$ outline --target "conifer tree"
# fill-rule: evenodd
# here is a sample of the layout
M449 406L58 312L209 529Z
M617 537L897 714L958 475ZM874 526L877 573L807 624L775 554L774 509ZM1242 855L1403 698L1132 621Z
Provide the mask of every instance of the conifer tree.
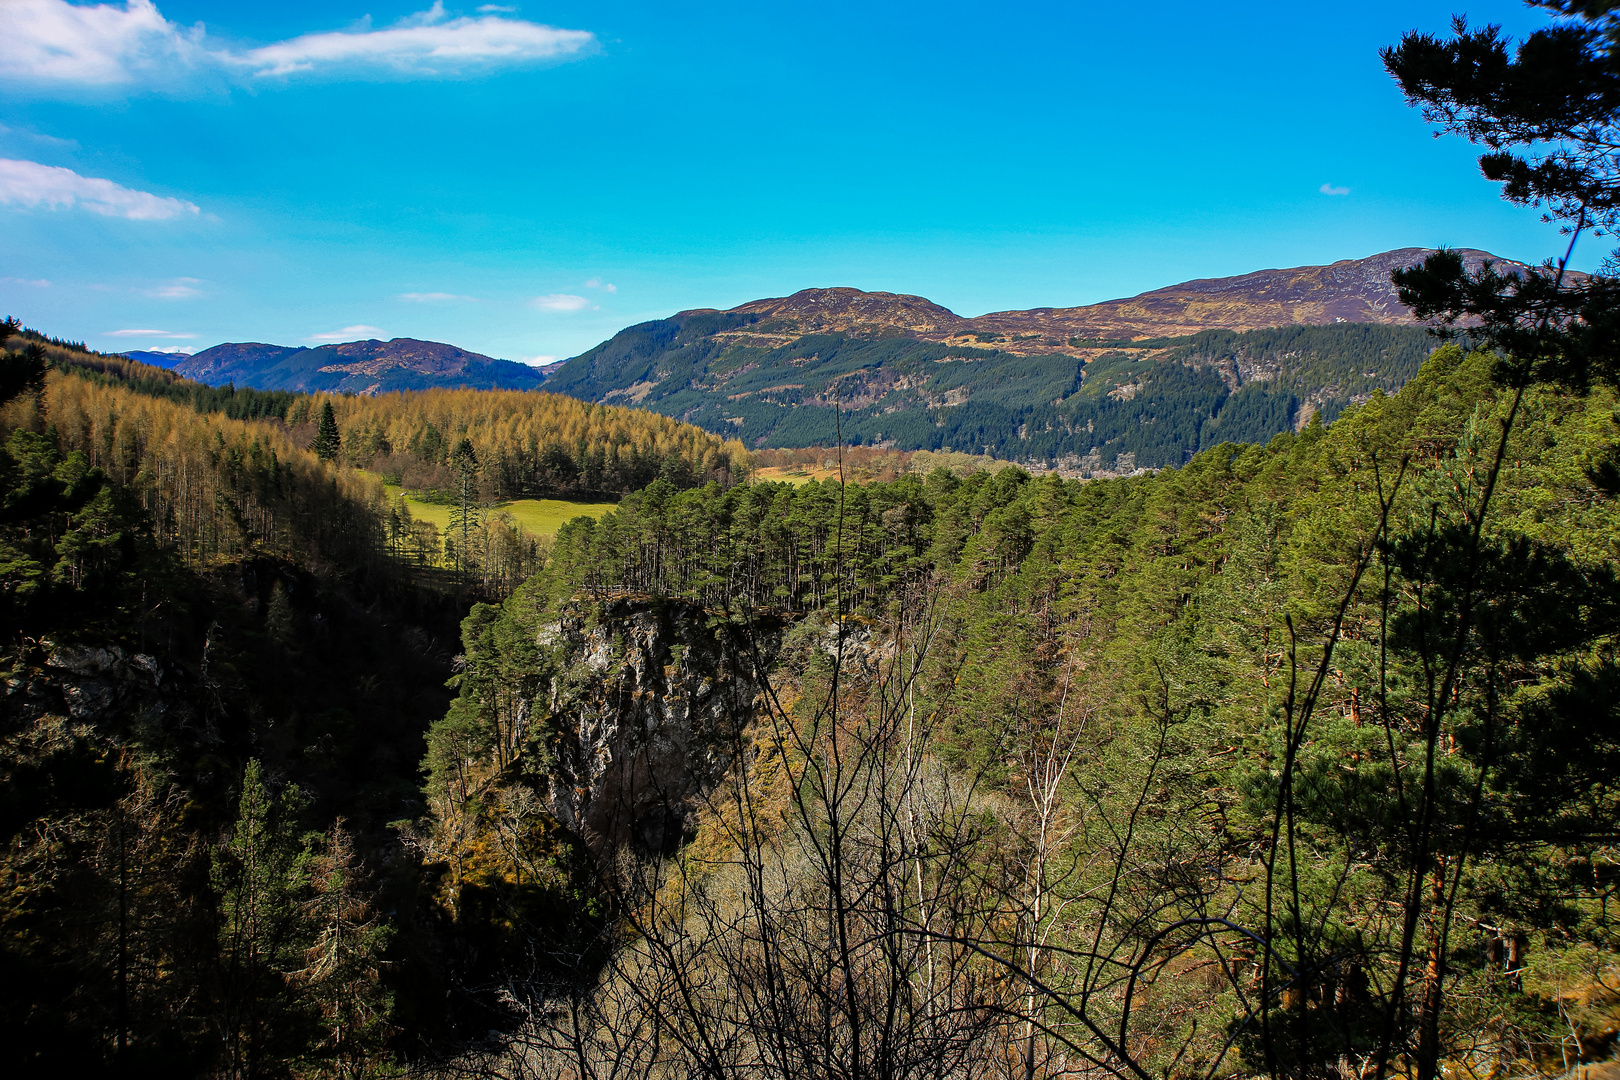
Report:
M1582 231L1613 234L1620 225L1620 171L1614 149L1620 126L1620 5L1610 0L1529 0L1530 5L1552 12L1556 21L1513 45L1494 24L1469 28L1463 15L1455 17L1450 39L1413 31L1381 56L1410 103L1421 106L1427 120L1482 147L1480 173L1501 185L1506 201L1543 210L1545 220L1559 223L1574 242ZM1584 391L1592 382L1620 382L1620 283L1609 273L1587 276L1564 273L1564 261L1533 270L1501 272L1488 264L1470 273L1457 251L1439 251L1419 266L1394 273L1402 300L1420 317L1464 326L1505 355L1497 375L1510 382L1551 381Z
M341 818L328 830L320 852L311 863L312 898L303 905L310 943L305 953L306 966L296 977L319 1016L319 1053L328 1060L335 1075L346 1077L366 1076L386 1032L392 997L381 982L381 956L393 933L361 888L359 862Z
M456 503L452 510L449 525L451 533L455 536L455 566L460 570L469 550L468 539L470 533L478 529L482 522L482 513L477 501L478 491L477 480L478 460L471 441L463 437L456 446L451 459L456 479ZM447 554L450 552L447 536Z
M295 616L285 586L278 580L273 587L267 607L266 630L276 642L284 646L291 646L295 639L296 629Z
M304 1022L289 976L298 970L307 944L301 899L310 882L312 853L297 838L295 817L303 800L296 788L288 788L278 800L270 794L260 762L250 759L244 773L237 820L228 838L214 853L211 880L216 899L219 985L215 996L217 1028L227 1076L248 1078L305 1041Z
M341 439L336 422L333 408L330 401L325 401L322 407L317 433L311 447L321 461L330 461L335 459L341 449Z

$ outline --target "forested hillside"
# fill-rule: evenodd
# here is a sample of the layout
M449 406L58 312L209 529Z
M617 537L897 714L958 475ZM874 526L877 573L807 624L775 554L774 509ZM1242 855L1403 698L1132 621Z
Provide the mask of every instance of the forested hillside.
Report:
M454 488L462 470L457 454L463 440L468 441L478 488L487 500L544 494L620 495L662 477L683 488L715 479L725 485L746 476L751 462L742 446L665 417L622 407L593 407L563 395L442 389L377 395L329 395L208 385L122 357L91 354L74 343L54 342L13 324L18 339L38 345L49 362L97 385L114 386L234 419L281 421L276 428L300 447L313 446L324 407L332 406L336 440L328 458L376 471L409 489L428 490Z
M1097 473L1178 465L1199 449L1223 441L1265 442L1279 432L1295 429L1317 410L1329 418L1377 388L1392 392L1412 376L1434 343L1420 327L1350 324L1249 331L1209 331L1189 337L1133 341L1072 340L1066 351L966 343L980 339L1006 341L991 333L945 343L922 340L896 329L792 335L753 311L688 313L630 328L553 372L547 389L593 401L628 402L737 438L750 447L829 446L844 441L907 450L953 450Z
M1480 174L1566 231L1564 256L1535 268L1442 249L1193 283L1105 305L963 318L920 297L829 288L643 323L565 364L548 393L451 389L379 394L400 367L458 377L488 359L408 339L270 358L364 395L216 385L0 322L0 1070L5 1077L446 1078L553 1080L1603 1080L1620 1054L1620 278L1571 271L1577 241L1620 231L1620 4L1537 0L1539 27L1520 43L1457 16L1447 37L1412 31L1380 57L1425 119L1478 144ZM494 38L495 30L594 37L516 20L447 16L440 6L390 27L306 36L219 59ZM185 202L57 167L9 160L12 180L74 179L76 195L18 211L110 211L102 228L142 230ZM540 493L614 500L540 538L498 508L499 499ZM148 3L78 14L173 24ZM11 19L21 49L53 47L28 20ZM202 298L181 278L149 299ZM538 307L574 311L586 298L553 293ZM431 497L445 529L412 516Z
M1404 388L1259 446L1215 445L1175 471L1084 484L1006 470L844 487L834 482L681 492L657 482L602 519L563 529L546 569L498 608L478 607L466 622L457 702L429 733L426 850L446 866L437 901L503 942L495 956L547 958L483 970L480 985L502 987L507 1041L469 1051L452 1069L514 1075L798 1075L799 1064L900 1075L1369 1075L1391 1059L1480 1074L1548 1069L1607 1053L1620 1007L1610 903L1620 724L1620 528L1613 463L1620 425L1613 391L1501 390L1491 356L1445 348Z
M395 1004L378 978L390 933L380 922L378 890L411 886L384 868L393 842L383 822L415 812L420 729L441 705L457 606L452 594L413 587L405 562L391 553L381 485L301 451L278 426L221 415L45 365L68 351L4 324L10 347L1 356L0 630L7 670L0 741L0 822L6 902L0 916L0 1016L8 1074L262 1075L296 1059L315 1069L356 1061L356 1038L376 1039Z
M37 339L14 338L7 354L5 786L7 1035L31 1073L104 1066L157 1074L345 1075L401 1065L456 1075L759 1075L800 1057L982 1075L1031 1060L1040 1076L1093 1060L1112 1072L1254 1074L1274 1055L1373 1061L1383 1016L1438 1018L1409 1037L1461 1068L1599 1054L1612 1027L1608 778L1620 763L1613 646L1620 631L1613 391L1502 390L1489 355L1441 350L1408 385L1261 445L1217 444L1178 469L1118 480L1035 479L1015 468L844 486L834 482L687 487L702 474L656 476L600 522L574 521L519 572L529 580L498 605L475 605L452 644L456 597L417 577L377 484L337 463L425 426L485 448L530 440L496 395L290 399L285 419L231 419L256 398L210 398L137 368L57 365ZM556 399L575 442L613 431L619 411ZM1252 361L1220 336L1173 346L1207 368ZM691 463L713 443L672 431L660 453ZM1443 956L1395 987L1399 957Z
M457 623L470 597L500 598L543 565L548 549L499 513L483 513L477 489L501 483L478 463L476 445L494 464L528 437L560 440L621 470L593 473L626 484L662 475L687 485L713 476L718 440L664 418L527 394L372 401L358 431L441 432L454 443L414 452L413 468L453 463L475 490L465 526L446 537L385 495L379 479L347 466L362 438L331 419L350 399L209 387L0 323L0 633L7 679L0 729L0 827L6 902L0 914L0 1021L8 1075L79 1075L113 1069L124 1075L361 1075L455 1032L457 1009L444 1007L446 981L477 943L456 929L434 931L435 911L414 899L430 876L391 825L423 814L418 774L427 726L447 708Z

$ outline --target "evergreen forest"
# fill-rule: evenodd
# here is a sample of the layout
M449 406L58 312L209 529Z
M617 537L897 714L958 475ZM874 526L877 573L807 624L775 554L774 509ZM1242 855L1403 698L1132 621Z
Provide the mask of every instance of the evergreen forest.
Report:
M860 380L919 357L912 339L800 339L781 360L849 362L834 393L783 404L782 424L834 425L811 456L764 452L664 414L649 385L671 354L709 365L734 316L690 312L607 343L570 377L627 376L642 409L537 392L444 390L358 396L212 388L6 322L0 325L0 1057L7 1077L431 1077L703 1080L1497 1080L1599 1077L1620 1049L1620 634L1620 288L1613 277L1566 273L1575 242L1620 227L1614 156L1620 26L1613 4L1541 3L1562 20L1518 44L1459 18L1447 38L1413 33L1383 53L1384 66L1431 121L1482 146L1482 175L1569 228L1563 258L1507 271L1442 250L1392 275L1402 301L1437 334L1354 326L1207 333L1175 341L1070 343L1090 360L927 345L938 379L972 364L1024 411L977 424L974 446L927 444L902 467L883 447L900 415L869 411L899 384ZM1095 469L1079 479L976 459L996 430L1031 444L1085 415ZM536 538L495 508L515 494L614 497L615 509ZM449 504L448 530L414 519L394 485ZM758 470L813 465L801 484L760 479Z
M634 326L562 366L548 380L546 388L587 400L624 401L739 439L752 449L830 446L838 442L903 450L956 451L1102 474L1179 465L1200 449L1225 441L1264 442L1279 432L1297 429L1319 411L1327 421L1377 388L1390 393L1414 375L1435 341L1420 327L1359 324L1290 327L1242 332L1215 330L1185 337L1111 342L1075 342L1072 350L1024 352L921 341L898 334L809 333L780 345L749 335L752 315L701 312Z
M1093 482L942 470L866 485L650 481L601 521L573 521L511 581L449 587L390 549L380 484L337 460L402 405L328 399L339 443L330 461L275 426L78 375L19 334L7 353L5 585L9 674L5 739L7 1042L26 1075L61 1068L231 1075L798 1075L797 1061L880 1062L899 1075L1047 1075L1092 1071L1230 1075L1372 1061L1393 1021L1402 1052L1487 1071L1601 1057L1615 1028L1609 922L1616 755L1616 401L1612 390L1505 389L1494 355L1446 346L1404 388L1260 445L1218 444L1175 471Z

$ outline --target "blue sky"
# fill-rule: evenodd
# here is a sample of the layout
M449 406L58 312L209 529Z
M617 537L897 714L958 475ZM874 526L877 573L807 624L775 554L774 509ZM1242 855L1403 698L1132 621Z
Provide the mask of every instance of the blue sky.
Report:
M920 294L961 313L1094 302L1188 279L1356 257L1400 246L1466 245L1533 262L1563 250L1555 228L1499 200L1461 139L1433 137L1382 70L1376 51L1412 27L1443 32L1460 1L1338 4L846 3L446 3L142 0L106 5L4 0L0 19L0 312L104 350L405 336L433 338L509 359L568 357L640 320L832 284ZM1466 4L1468 16L1523 34L1543 21L1521 3ZM1592 270L1604 251L1592 243L1575 260Z

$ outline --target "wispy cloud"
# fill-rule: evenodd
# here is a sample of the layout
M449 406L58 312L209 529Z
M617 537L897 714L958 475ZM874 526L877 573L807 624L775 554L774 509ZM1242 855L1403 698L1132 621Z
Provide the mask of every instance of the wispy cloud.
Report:
M17 277L6 277L0 278L0 282L18 285L41 288L50 287L52 283L48 280L44 279L28 279Z
M323 342L342 342L383 335L384 331L378 327L362 324L357 324L334 331L310 335L304 340Z
M536 310L551 312L576 312L584 309L589 306L589 301L585 297L569 294L547 294L530 300L528 306Z
M399 294L397 298L402 301L417 303L478 302L478 298L470 296L440 292L412 292Z
M106 332L103 336L123 338L190 339L197 337L195 333L174 332L160 329L138 329L132 328Z
M484 4L477 8L478 12L483 14L502 13L514 13L518 10L516 6L511 6L492 4Z
M200 279L184 277L174 279L168 284L142 290L143 294L149 298L174 300L191 299L202 295L202 291L194 286L201 284Z
M164 220L201 213L194 203L124 187L110 180L83 176L69 169L20 160L0 159L0 204L57 209L81 208L99 214L136 220Z
M550 60L578 53L595 41L593 34L493 16L417 22L379 30L310 34L231 57L233 62L251 70L256 77L286 75L341 65L390 68L396 71L422 75L455 74L469 67Z
M1351 188L1344 186L1335 186L1330 183L1323 183L1319 189L1320 194L1332 196L1347 196L1350 192Z
M9 81L82 86L171 85L199 72L256 79L328 70L360 77L379 74L424 77L453 75L496 67L567 59L585 54L597 43L593 33L503 17L510 10L487 4L479 17L448 17L440 0L427 9L386 28L373 29L366 20L355 30L312 33L254 48L236 48L210 41L201 22L188 29L166 19L151 0L81 5L59 0L5 0L0 5L0 77Z
M593 289L600 289L608 293L617 293L617 285L610 283L605 283L599 278L592 278L584 283L585 287Z
M73 148L78 145L75 140L59 138L26 129L20 129L0 124L0 133L56 147Z

